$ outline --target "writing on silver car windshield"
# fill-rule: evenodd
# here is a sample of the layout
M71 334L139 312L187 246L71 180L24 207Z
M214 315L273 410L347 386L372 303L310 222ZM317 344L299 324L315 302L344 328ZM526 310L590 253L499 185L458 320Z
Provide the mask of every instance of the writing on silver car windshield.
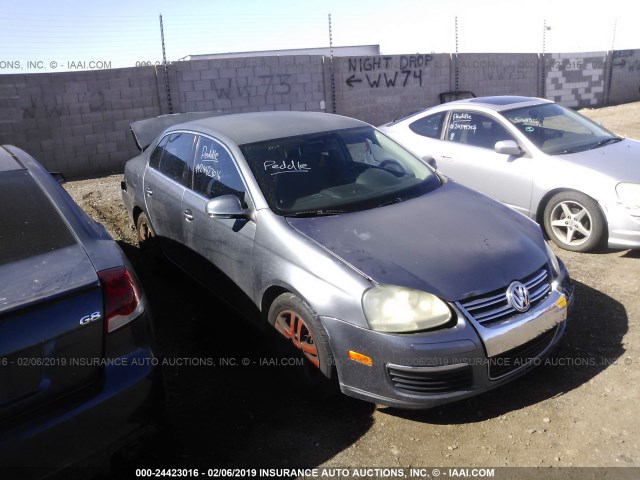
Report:
M511 110L501 113L506 118L543 152L552 155L575 153L602 146L613 141L618 141L618 137L599 125L572 111L557 104L550 103Z
M401 201L426 192L440 185L440 180L421 160L372 127L361 127L350 129L324 132L272 140L244 145L241 149L271 209L279 215L306 216L346 213L375 207L388 203L390 199Z
M279 163L273 160L269 160L264 162L264 169L270 172L271 175L274 175L282 173L305 173L311 170L306 164L299 161L292 160L288 161L284 160Z

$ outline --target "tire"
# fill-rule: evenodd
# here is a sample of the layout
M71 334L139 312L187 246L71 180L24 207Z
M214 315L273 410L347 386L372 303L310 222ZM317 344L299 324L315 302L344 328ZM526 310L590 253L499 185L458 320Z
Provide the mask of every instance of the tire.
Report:
M155 265L161 262L161 258L160 251L157 244L157 238L148 218L144 212L141 212L136 221L136 228L139 246L145 260L146 261Z
M281 336L288 340L289 346L295 347L303 359L303 364L301 370L303 380L311 390L313 394L327 397L337 393L337 376L334 364L334 359L326 332L309 306L294 294L284 293L277 297L270 306L268 317L269 322Z
M604 241L607 229L605 219L596 201L583 193L571 191L565 191L554 195L545 206L544 215L544 227L549 238L561 248L571 251L580 252L587 252L601 245Z

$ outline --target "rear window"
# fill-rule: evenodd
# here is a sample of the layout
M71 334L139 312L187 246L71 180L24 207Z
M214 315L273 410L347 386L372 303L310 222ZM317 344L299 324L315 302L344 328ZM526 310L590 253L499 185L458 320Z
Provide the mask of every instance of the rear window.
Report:
M25 169L0 173L0 265L45 253L74 244L75 240L69 229L49 200Z

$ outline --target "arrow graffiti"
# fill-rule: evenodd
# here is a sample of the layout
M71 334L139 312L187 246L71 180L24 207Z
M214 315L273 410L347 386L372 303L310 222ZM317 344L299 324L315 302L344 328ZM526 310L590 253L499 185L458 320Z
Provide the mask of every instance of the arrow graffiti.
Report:
M358 79L354 76L356 75L351 75L351 76L347 78L346 82L349 87L353 87L354 85L354 83L361 83L362 81L362 79Z

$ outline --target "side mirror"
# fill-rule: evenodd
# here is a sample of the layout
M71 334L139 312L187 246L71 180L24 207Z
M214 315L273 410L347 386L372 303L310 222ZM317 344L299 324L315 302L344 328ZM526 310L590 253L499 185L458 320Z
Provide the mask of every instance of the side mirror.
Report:
M243 208L239 198L235 195L230 194L228 195L222 195L211 200L206 204L205 211L211 218L232 219L247 217L247 211Z
M497 153L502 154L513 156L519 156L523 154L523 152L516 142L512 140L502 140L504 141L499 141L495 144L494 148Z
M435 159L433 157L429 156L425 156L421 158L424 161L428 164L435 170L437 170L437 163Z

